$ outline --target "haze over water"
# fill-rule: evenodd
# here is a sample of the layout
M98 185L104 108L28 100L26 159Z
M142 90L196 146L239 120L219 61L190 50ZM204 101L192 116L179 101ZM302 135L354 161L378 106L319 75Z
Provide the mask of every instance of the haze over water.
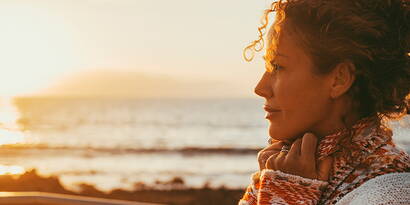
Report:
M114 188L133 189L136 183L140 182L160 188L155 181L168 181L175 177L182 177L187 187L200 187L206 184L212 187L224 186L233 188L244 187L248 184L250 174L257 170L256 151L266 146L267 136L267 125L262 107L263 101L254 99L112 99L90 98L86 99L70 98L21 98L16 100L0 113L8 113L10 122L3 121L4 127L11 127L14 119L14 127L2 135L3 140L10 137L20 143L10 146L2 147L0 160L3 165L16 167L22 170L35 168L42 174L58 175L65 186L75 190L77 183L87 182L107 191ZM410 122L407 118L399 123L394 124L395 141L401 146L410 151L410 140L408 136L410 129Z
M76 190L76 183L90 183L103 190L118 188L132 189L140 182L162 188L156 181L166 181L180 176L188 187L212 186L243 187L249 183L250 174L257 170L256 152L267 144L267 124L262 107L264 101L255 97L252 90L264 70L264 63L260 55L249 65L242 60L242 50L250 42L256 39L260 16L272 1L209 0L205 1L176 0L170 1L133 0L1 0L0 5L1 18L0 47L0 129L0 174L20 174L34 167L41 174L59 176L65 186ZM394 125L395 139L403 147L410 151L410 122L408 118Z

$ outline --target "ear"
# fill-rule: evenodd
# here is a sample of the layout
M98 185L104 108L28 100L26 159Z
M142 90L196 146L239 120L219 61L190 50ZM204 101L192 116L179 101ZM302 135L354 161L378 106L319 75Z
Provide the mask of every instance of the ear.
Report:
M330 95L332 99L335 99L341 96L347 92L350 88L355 80L355 69L356 71L354 64L349 61L346 61L342 62L337 65L336 66L332 72L332 82L331 91Z

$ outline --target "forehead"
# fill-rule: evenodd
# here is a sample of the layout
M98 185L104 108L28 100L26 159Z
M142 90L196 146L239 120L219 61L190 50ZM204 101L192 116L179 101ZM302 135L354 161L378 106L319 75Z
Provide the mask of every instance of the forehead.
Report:
M267 36L267 40L268 48L273 42L274 44L275 39L277 39L277 36L278 34L274 27L276 26L273 25L269 28Z
M298 60L302 58L307 58L306 54L302 48L298 43L298 39L295 33L290 31L283 26L272 25L268 33L267 44L268 42L267 51L267 55L274 55L269 57L273 58L284 57L290 58L293 60Z

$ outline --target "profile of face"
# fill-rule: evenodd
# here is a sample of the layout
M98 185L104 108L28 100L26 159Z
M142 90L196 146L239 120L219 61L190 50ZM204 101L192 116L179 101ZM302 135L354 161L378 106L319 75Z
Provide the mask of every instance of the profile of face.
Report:
M255 88L255 93L266 100L264 108L267 113L266 118L270 121L269 130L269 136L275 140L291 142L297 138L308 132L315 134L316 131L322 129L321 126L325 126L327 119L333 108L331 99L332 85L331 75L314 74L314 66L312 60L302 48L298 45L296 37L289 33L283 30L276 44L276 49L275 56L271 62L267 62L277 69L273 72L265 72Z

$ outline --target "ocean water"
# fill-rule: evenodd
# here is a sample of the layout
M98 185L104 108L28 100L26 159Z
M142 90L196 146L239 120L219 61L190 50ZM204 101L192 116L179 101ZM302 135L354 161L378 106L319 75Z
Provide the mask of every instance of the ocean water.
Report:
M0 143L4 146L0 147L0 171L6 172L20 172L34 168L42 175L58 175L65 187L76 190L80 182L94 185L101 190L108 191L115 188L133 189L141 183L158 188L167 188L159 182L169 181L176 177L182 178L186 187L201 187L205 185L212 187L244 188L249 182L250 175L258 169L255 153L267 144L267 122L264 118L263 99L85 99L63 98L21 98L10 101L3 99L0 108ZM410 117L392 124L394 131L394 138L401 147L409 151L410 147Z

